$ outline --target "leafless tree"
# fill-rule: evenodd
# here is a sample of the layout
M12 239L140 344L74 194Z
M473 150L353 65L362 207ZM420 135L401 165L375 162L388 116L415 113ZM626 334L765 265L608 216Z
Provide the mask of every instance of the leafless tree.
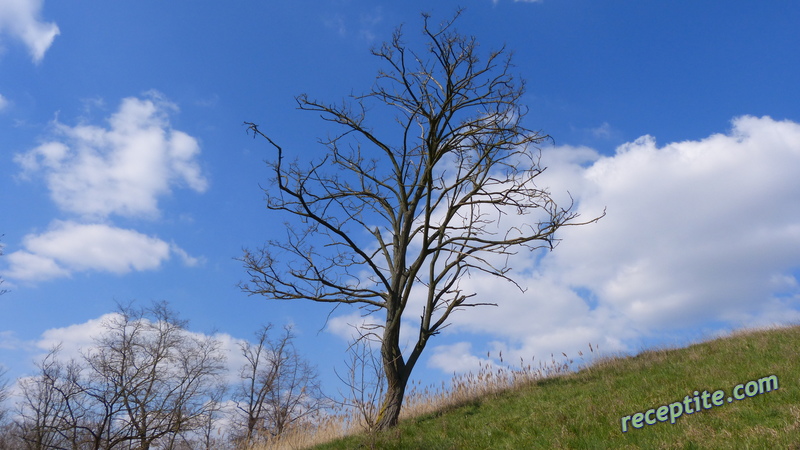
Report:
M177 433L200 428L213 403L209 401L218 385L218 380L224 368L224 357L219 348L219 342L212 337L193 334L185 330L186 322L178 318L165 302L159 302L148 308L120 307L119 313L104 324L104 333L96 339L96 346L84 356L91 370L90 391L111 417L107 417L106 448L125 442L135 442L141 450L145 450L163 438L169 438Z
M221 450L233 448L229 444L227 436L227 430L223 422L228 416L224 408L224 399L228 392L226 384L220 380L216 387L209 389L204 408L204 412L198 416L193 426L183 428L176 432L170 433L161 440L156 447L172 450Z
M241 384L237 387L234 398L237 410L243 415L243 435L239 439L243 445L248 445L253 442L261 426L264 416L265 401L268 391L273 388L275 375L273 368L269 363L268 346L269 332L272 325L268 325L257 331L255 344L246 341L240 345L240 349L247 362L241 369L240 375Z
M183 434L203 429L210 414L218 410L220 377L224 368L224 357L215 338L187 332L184 322L162 301L147 309L120 305L119 312L104 321L101 334L95 338L95 345L84 352L80 361L62 362L58 357L58 348L49 353L39 365L40 373L35 377L21 380L23 399L19 415L19 434L29 447L38 449L55 448L93 449L134 448L145 450L154 445L164 448L174 448Z
M276 338L270 337L271 325L266 325L257 332L255 343L245 342L239 347L246 361L240 372L241 382L235 393L234 400L242 417L243 429L242 435L238 440L243 444L251 444L264 437L280 436L288 427L320 409L322 396L316 370L298 354L294 346L294 336L289 326L285 327L282 334Z
M58 358L60 347L55 347L37 364L38 372L35 376L21 379L19 384L22 392L22 402L18 404L18 410L15 433L26 449L82 448L88 438L83 420L82 397L83 393L78 381L81 369L76 360L65 363Z
M189 448L209 450L216 450L226 448L226 442L221 435L222 428L219 423L225 417L225 413L223 409L223 401L227 392L227 386L220 384L217 388L212 391L207 410L202 422L202 426L198 431L199 439L196 439L197 444Z
M266 397L267 404L266 417L270 434L280 436L293 425L300 422L320 409L322 394L316 370L308 361L301 357L294 346L294 336L287 326L284 335L278 339L278 346L273 346L271 350L273 357L273 364L278 366L275 386Z
M7 411L5 403L9 396L9 392L8 381L6 377L6 374L8 370L7 368L0 366L0 424L6 423L5 422Z
M378 423L378 415L381 399L386 389L386 381L381 362L380 352L375 349L373 341L366 335L360 334L348 349L348 359L345 363L346 369L345 375L340 375L337 371L337 376L347 387L349 392L340 394L340 404L354 411L364 430L369 433L376 431Z
M325 157L304 167L300 162L284 163L284 150L256 124L247 122L249 131L266 139L277 151L277 157L271 164L276 188L265 189L268 209L286 212L300 222L288 224L286 239L272 240L258 250L245 250L242 259L251 281L240 285L245 292L282 300L305 299L323 303L359 305L368 312L382 312L375 325L380 327L382 362L388 385L377 423L381 429L396 425L409 377L430 338L443 330L455 310L492 303L472 300L475 293L463 290L459 280L478 271L512 281L507 257L522 249L554 248L559 228L596 221L580 222L572 204L559 207L548 190L537 186L534 179L544 171L537 146L549 137L522 126L526 110L520 103L525 86L513 76L510 58L502 48L481 59L476 39L455 32L454 19L432 29L425 14L423 30L428 45L418 52L407 47L399 29L390 41L372 51L384 64L371 91L339 104L328 104L301 94L297 99L300 109L320 114L323 119L341 127L342 132L323 142L330 150ZM421 305L413 317L419 318L417 339L403 354L400 341L401 320L412 297ZM381 124L381 107L395 115L395 129L373 128L367 121L368 114ZM509 219L514 213L524 216L524 221Z
M17 445L18 440L16 434L15 426L14 423L7 420L3 420L5 421L0 422L0 448L7 449L11 450L16 449L21 447L21 445Z

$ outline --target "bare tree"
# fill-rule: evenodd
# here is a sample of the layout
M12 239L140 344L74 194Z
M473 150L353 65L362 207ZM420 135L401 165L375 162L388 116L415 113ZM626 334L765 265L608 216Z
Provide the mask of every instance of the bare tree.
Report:
M338 402L355 413L364 430L369 433L377 430L380 402L386 388L386 382L380 358L380 352L375 350L373 341L367 336L361 334L348 349L348 359L345 363L346 371L344 377L337 372L337 376L347 387L349 392L344 394L340 393L341 398Z
M12 426L7 420L7 414L9 409L6 403L9 397L9 390L8 381L5 377L8 371L6 367L0 366L0 448L10 447L11 438L11 430ZM0 256L3 256L3 244L0 242ZM0 295L7 293L7 290L0 288ZM4 280L0 277L0 286L3 284Z
M226 448L224 439L220 437L222 429L220 422L225 416L225 412L223 408L223 400L227 393L227 386L221 383L217 388L213 390L209 399L209 403L202 421L202 425L198 430L199 439L195 439L196 445L190 445L189 448L209 450L221 449Z
M10 394L8 380L6 376L8 369L4 367L0 367L0 448L5 449L10 449L15 448L15 440L13 423L9 421L9 408L5 402L9 399Z
M55 448L89 449L134 448L145 450L156 444L160 448L174 448L186 433L203 430L212 414L219 409L221 375L224 368L224 357L217 339L188 332L183 321L161 301L148 308L120 307L118 312L103 323L103 332L95 338L95 346L85 351L80 361L62 362L58 357L58 348L50 352L39 365L40 370L37 376L21 380L23 400L20 406L18 426L19 434L30 448L40 449Z
M285 327L283 334L276 338L270 337L271 325L266 325L257 332L255 343L245 342L239 347L246 361L240 372L241 383L235 393L234 399L242 418L243 432L239 440L242 444L249 445L263 437L279 436L292 424L319 410L322 396L315 369L298 354L294 346L294 336L289 326Z
M106 417L105 448L131 441L136 443L140 449L145 450L163 438L169 438L177 433L201 428L213 402L209 401L218 385L218 379L224 368L224 357L219 348L219 342L212 337L195 335L185 330L186 322L178 318L165 302L159 302L148 308L120 307L119 313L104 324L104 332L96 341L96 345L85 357L92 373L90 392L112 417Z
M18 404L18 416L16 420L16 434L28 449L82 448L87 438L86 430L82 425L82 410L78 407L81 403L82 390L76 381L80 373L80 366L74 361L65 364L58 357L60 346L54 348L37 364L38 372L35 376L21 379L20 383L22 402Z
M240 374L241 382L235 394L236 407L243 414L244 422L244 431L241 441L247 445L251 444L260 428L260 424L264 418L265 399L268 392L273 388L275 375L273 368L268 361L268 342L271 325L267 325L257 332L255 345L247 341L240 345L241 352L247 362L241 369Z
M520 104L524 85L512 76L510 59L503 50L489 52L485 60L480 59L476 39L454 32L453 19L435 30L429 26L429 17L424 15L423 32L429 44L419 53L407 47L398 29L391 41L372 51L385 65L371 91L340 104L327 104L302 95L297 98L300 110L315 112L344 131L322 142L330 149L328 155L304 168L297 161L286 165L282 148L254 123L246 123L253 134L265 138L277 151L277 159L270 163L277 189L265 189L268 209L287 212L303 225L289 224L285 240L272 240L259 250L245 250L242 259L251 281L240 286L247 292L281 300L305 299L324 303L361 305L368 312L383 311L378 322L387 387L379 417L379 429L396 425L408 379L429 339L443 329L456 309L492 303L471 300L475 294L461 288L460 281L469 273L482 272L513 282L507 257L522 249L554 248L559 228L592 222L579 222L572 206L559 207L547 189L537 187L534 181L543 171L536 146L549 138L522 125L526 110ZM419 319L416 342L404 354L400 344L401 320L413 296L421 306L415 314ZM367 121L367 112L378 114L382 107L393 112L397 127L393 130L371 128ZM525 224L511 223L509 212L525 216Z
M277 376L275 385L265 398L267 403L266 418L270 434L277 436L281 435L292 426L319 410L321 406L321 390L315 367L299 355L294 345L294 337L290 327L286 327L285 332L270 349L273 356L272 364L277 367Z
M0 425L4 424L6 419L7 409L5 403L8 400L9 394L8 380L5 377L8 370L7 368L0 366Z

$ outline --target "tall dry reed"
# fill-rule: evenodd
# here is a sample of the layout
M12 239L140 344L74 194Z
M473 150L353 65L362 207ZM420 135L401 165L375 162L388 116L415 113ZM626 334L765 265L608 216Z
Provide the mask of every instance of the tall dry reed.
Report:
M582 363L575 365L575 361L562 352L563 360L558 360L551 354L550 362L536 361L533 357L529 363L520 358L519 367L504 365L502 352L498 355L499 364L480 364L477 373L455 374L449 383L443 382L438 386L422 386L419 381L411 382L407 391L400 417L403 420L462 405L478 398L497 394L510 389L550 377L560 376L581 368L588 368L595 359L592 354L588 362L580 350L578 354ZM361 412L351 407L341 406L346 403L341 401L338 405L318 414L301 424L289 430L280 436L267 438L245 450L290 449L304 449L352 434L370 432ZM593 355L597 348L589 344L590 351Z

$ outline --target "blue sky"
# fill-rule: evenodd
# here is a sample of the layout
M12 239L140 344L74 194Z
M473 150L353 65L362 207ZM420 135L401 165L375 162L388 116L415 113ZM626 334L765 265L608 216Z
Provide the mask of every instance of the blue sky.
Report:
M380 64L369 52L403 23L409 45L420 44L420 11L430 11L436 21L449 18L459 3L359 1L207 2L6 0L0 4L0 225L5 255L0 258L0 272L10 293L0 296L0 362L15 376L32 371L32 362L58 339L75 349L89 342L99 317L115 309L115 302L167 300L200 332L220 332L234 340L248 338L263 323L294 324L300 350L319 367L329 391L337 387L332 367L342 365L353 310L330 311L322 304L276 302L243 294L235 285L247 276L237 260L243 249L282 235L284 217L266 210L259 185L268 186L270 146L247 135L242 121L256 122L289 153L304 158L322 154L316 140L334 131L312 114L297 111L294 96L302 93L331 102L369 89ZM525 357L586 350L589 342L609 352L635 352L648 345L680 343L733 329L800 321L800 184L797 174L800 163L800 27L800 4L789 1L756 2L544 0L540 1L474 0L460 3L466 10L457 26L462 33L475 35L485 51L505 44L515 55L516 72L527 81L527 127L551 134L555 144L542 150L547 171L541 180L562 200L570 192L586 218L607 208L607 216L597 224L566 230L556 251L543 255L520 254L514 261L524 293L507 283L476 277L467 283L500 306L455 314L453 326L430 342L416 375L432 381L486 362L488 351Z

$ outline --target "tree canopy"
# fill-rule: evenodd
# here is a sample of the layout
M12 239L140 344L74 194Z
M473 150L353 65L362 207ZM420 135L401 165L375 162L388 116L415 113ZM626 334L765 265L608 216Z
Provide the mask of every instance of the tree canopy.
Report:
M380 340L387 389L379 419L380 429L396 425L407 381L429 339L448 325L452 313L461 308L493 304L460 287L463 276L480 271L515 283L506 257L521 250L554 249L559 228L597 221L599 217L581 223L572 205L558 205L546 188L538 187L534 180L544 171L538 146L550 137L522 125L527 111L521 103L525 84L513 75L510 55L502 48L482 56L475 38L457 33L454 18L435 29L428 15L423 15L423 32L428 44L419 50L407 46L399 28L390 40L371 52L383 63L371 90L331 105L302 94L296 98L300 109L316 113L342 130L322 143L329 149L324 157L313 162L284 161L286 151L261 126L246 122L253 135L263 137L278 152L271 164L274 186L264 189L268 208L300 220L286 225L286 238L270 240L261 249L246 250L242 259L250 279L241 285L243 291L276 299L359 305L369 313L382 312L370 333ZM417 340L405 355L400 346L400 330L409 304L422 304L413 313L419 318ZM394 126L388 129L377 111L392 111ZM510 214L522 216L525 220L506 220Z

